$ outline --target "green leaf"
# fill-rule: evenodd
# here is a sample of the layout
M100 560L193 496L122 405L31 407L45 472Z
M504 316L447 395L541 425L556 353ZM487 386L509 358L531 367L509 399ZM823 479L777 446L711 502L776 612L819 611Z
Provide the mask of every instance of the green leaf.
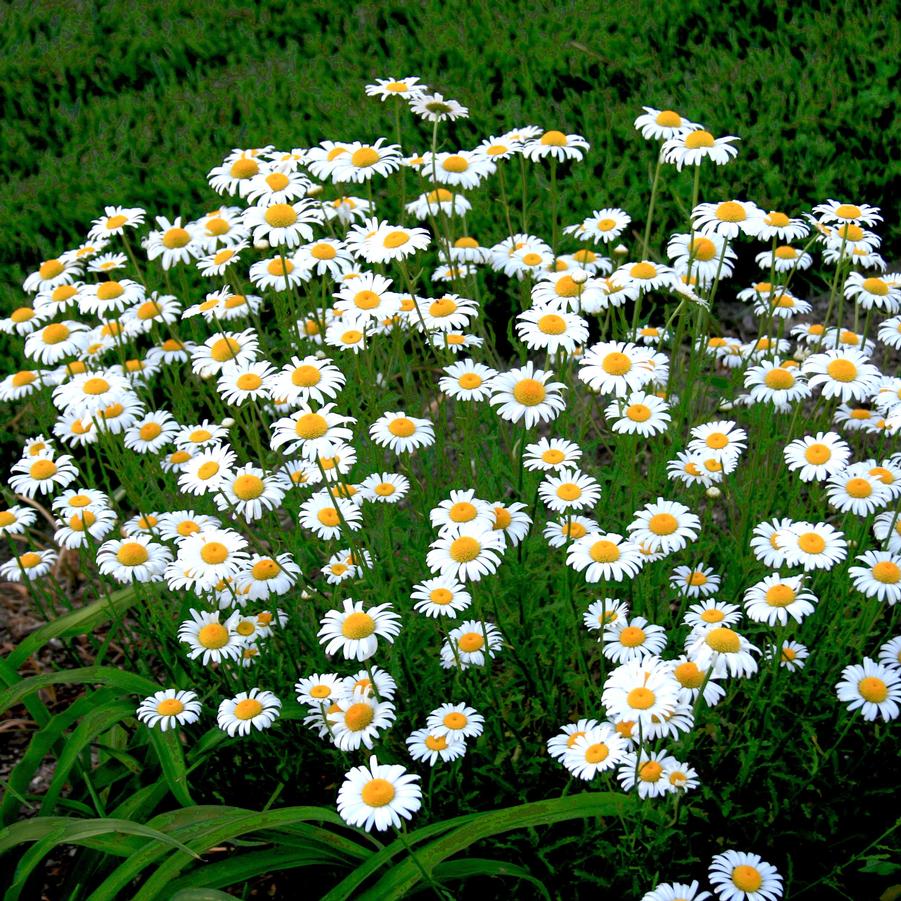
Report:
M538 879L534 877L525 869L514 864L496 860L477 858L467 858L460 860L450 861L437 865L433 871L435 879L442 882L451 879L465 879L481 876L493 877L508 876L527 881L535 886L542 897L550 901L551 897L545 885Z
M66 783L71 769L75 766L82 751L90 745L95 738L126 717L134 717L135 707L131 701L116 699L96 706L84 714L74 732L66 739L63 750L56 763L53 778L42 802L40 816L46 816L51 812L59 795ZM99 692L95 692L89 698L81 699L95 701Z
M159 690L159 685L144 677L112 667L90 666L35 676L22 680L0 692L0 714L4 713L10 708L24 701L38 691L50 685L63 684L93 684L108 685L128 694L149 695Z
M178 891L169 897L169 901L221 901L234 901L234 896L211 888L186 888Z
M253 832L292 826L307 820L345 826L338 814L330 808L312 807L295 807L261 813L233 807L213 806L195 806L157 816L147 825L173 836L201 855L213 847ZM114 901L122 896L128 886L147 867L157 862L167 851L156 845L148 845L129 857L90 895L90 901ZM172 855L163 864L159 865L143 887L133 897L133 901L157 899L188 862L184 857ZM318 830L317 839L346 854L348 858L364 859L369 851L354 841L326 830Z
M92 839L112 835L135 835L151 839L167 847L175 848L192 858L198 857L193 851L176 839L148 826L125 820L102 818L86 820L55 816L23 820L0 830L0 855L23 843L41 842L51 834L59 837L50 847L59 844L71 844L93 846Z
M17 901L31 874L44 858L62 839L64 830L60 828L50 832L34 844L21 857L15 871L12 882L4 895L4 901Z
M26 793L34 775L44 758L58 742L66 730L81 717L88 713L97 706L101 707L115 699L115 694L107 689L102 689L86 697L79 698L66 709L53 716L44 727L33 735L21 759L9 775L9 787L0 806L0 824L12 823L21 808L21 797Z
M176 800L184 807L194 806L194 802L188 789L187 774L183 750L178 733L174 730L169 730L165 732L155 729L150 729L150 742L160 762L164 777L169 788Z
M374 901L400 898L410 893L422 878L419 866L431 875L435 868L450 856L485 838L513 830L551 824L572 819L625 814L634 807L634 797L608 792L586 792L580 794L510 807L451 820L443 824L454 828L424 847L414 850L419 865L409 858L398 863L369 890L361 895L354 892L362 880L356 878L356 872L329 893L322 901L335 901L352 897ZM413 846L422 840L424 830L418 830L407 835L407 841ZM380 853L403 851L401 842L397 841Z
M64 615L37 629L24 639L7 657L6 661L13 670L16 670L34 653L42 647L51 639L72 637L90 632L106 622L119 617L139 599L134 587L127 587L112 593L108 598L104 598Z

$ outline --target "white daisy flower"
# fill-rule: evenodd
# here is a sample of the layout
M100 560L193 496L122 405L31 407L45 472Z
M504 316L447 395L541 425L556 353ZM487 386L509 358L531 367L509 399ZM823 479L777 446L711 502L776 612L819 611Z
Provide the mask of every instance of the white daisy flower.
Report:
M411 598L414 602L414 610L431 618L443 617L456 618L458 612L468 609L472 602L471 595L465 589L464 585L453 578L440 577L424 580L413 587Z
M448 669L456 667L466 669L472 666L484 666L487 658L493 659L503 648L504 639L500 631L494 624L470 619L449 632L448 636L441 648L441 663L443 668Z
M343 609L328 611L320 621L319 640L325 647L326 654L331 655L340 650L345 659L363 661L373 657L377 650L379 637L392 644L400 629L400 617L394 612L391 604L377 605L364 610L363 602L346 599L341 603Z
M399 830L404 819L409 820L421 805L422 792L418 785L419 775L410 774L400 765L380 765L375 756L371 756L367 766L356 766L348 772L338 794L337 807L339 815L350 825L370 831L374 828L380 831L393 827Z
M378 447L386 447L397 454L410 453L419 448L432 446L435 439L434 427L428 419L411 417L400 411L385 413L370 426L369 433L371 439Z
M249 692L240 692L232 698L225 699L220 703L217 714L217 725L231 736L249 734L252 729L263 730L268 729L281 713L281 700L271 692L253 687Z
M151 728L158 728L164 732L177 726L196 722L200 718L201 704L195 692L186 690L166 689L157 692L142 701L136 710L137 719Z

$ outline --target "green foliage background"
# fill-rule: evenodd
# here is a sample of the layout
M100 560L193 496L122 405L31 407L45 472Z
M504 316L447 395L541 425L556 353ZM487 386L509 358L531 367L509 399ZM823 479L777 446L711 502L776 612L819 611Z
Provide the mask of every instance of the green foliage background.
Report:
M518 124L534 123L583 133L592 143L591 155L567 180L565 215L580 216L593 204L616 204L635 211L645 207L651 154L631 125L642 104L674 108L718 133L741 136L740 157L724 173L733 194L793 212L831 196L885 205L898 187L901 133L897 117L901 28L895 2L769 3L632 0L625 2L520 3L515 0L338 4L331 2L195 2L191 0L68 2L22 0L5 6L0 74L4 112L0 144L0 280L6 307L13 302L24 275L39 261L78 242L106 202L145 206L152 213L200 213L213 202L203 176L234 146L308 146L322 139L365 139L388 131L389 111L363 93L363 84L377 76L414 74L470 107L473 121L457 124L455 136L462 147ZM900 234L890 218L890 245Z

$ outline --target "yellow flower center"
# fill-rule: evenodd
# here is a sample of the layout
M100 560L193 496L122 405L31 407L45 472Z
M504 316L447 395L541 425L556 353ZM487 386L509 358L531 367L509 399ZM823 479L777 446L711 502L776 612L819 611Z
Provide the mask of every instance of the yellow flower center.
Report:
M735 201L728 201L718 204L715 213L717 219L724 222L739 222L744 221L747 217L744 209L742 205Z
M442 736L436 737L429 735L425 738L425 742L426 747L433 751L442 751L447 749L448 745L446 737Z
M595 562L602 563L609 563L617 561L621 555L618 546L613 542L606 540L600 540L593 543L589 552L590 556Z
M796 597L796 593L788 584L780 583L769 588L766 593L765 598L768 605L774 607L786 607L795 601Z
M558 335L563 334L566 330L566 322L561 316L554 314L546 314L537 321L538 328L542 333L550 335Z
M700 619L708 623L712 623L721 622L725 617L724 613L720 610L716 608L708 608L700 615Z
M827 367L827 372L831 378L839 382L845 383L853 381L857 376L857 369L852 361L844 359L837 359L829 363Z
M176 465L184 463L191 459L191 455L187 451L182 450L172 453L169 457L169 462Z
M774 390L786 390L791 388L795 383L795 378L790 372L782 368L776 368L767 372L763 379L766 386Z
M478 512L475 506L468 502L458 502L451 507L449 511L449 518L454 522L465 522L470 521L476 518Z
M655 782L659 780L662 774L662 766L655 761L648 761L641 766L639 770L639 777L642 782Z
M259 389L262 384L262 380L260 376L255 373L245 373L240 375L236 381L236 385L240 390L251 391Z
M461 173L466 171L469 167L468 161L462 156L454 154L446 158L442 165L443 169L446 171L454 173Z
M81 532L93 525L96 521L96 517L91 511L85 511L81 514L73 515L68 522L70 528L74 531Z
M707 446L713 449L721 449L725 447L729 444L729 438L723 432L712 432L706 439Z
M396 490L395 486L389 482L382 482L375 486L374 490L376 494L383 497L387 497L393 495Z
M390 232L384 237L383 242L384 247L391 249L397 248L405 244L410 240L410 236L406 231L400 230L395 230Z
M22 567L26 569L30 569L38 565L43 560L40 554L33 552L27 552L19 556L18 560Z
M42 334L42 339L45 344L54 345L64 341L70 336L70 330L64 323L54 323L44 328Z
M861 478L852 478L845 484L846 492L850 497L860 499L865 498L871 495L873 490L872 485L868 480Z
M671 110L661 110L655 118L656 124L668 128L677 128L681 126L682 122L681 116L677 113Z
M669 535L675 532L678 527L678 521L674 516L668 513L659 513L652 516L647 524L650 531L657 535Z
M368 637L374 633L376 628L376 622L372 616L362 611L352 613L346 617L342 625L342 635L347 638L359 640Z
M607 745L603 743L596 743L585 749L584 758L587 763L594 764L604 761L609 755L609 749Z
M179 227L174 227L167 230L162 237L162 244L168 249L177 249L186 246L190 241L190 234L186 229Z
M105 393L110 390L110 385L105 379L98 377L94 377L85 381L82 387L83 392L88 395L97 396Z
M711 147L715 146L715 140L713 136L709 131L703 130L696 130L688 134L683 141L687 149L698 149L704 147Z
M542 258L540 254L533 252L531 252L524 255L522 259L523 264L534 267L538 265L542 262Z
M737 633L730 629L725 627L720 627L710 631L707 635L705 640L708 646L713 650L719 653L737 653L740 648L740 639Z
M36 375L30 371L21 371L13 375L12 381L13 387L24 387L25 385L32 384L36 379Z
M395 798L395 790L393 786L388 780L377 778L368 782L363 788L361 794L362 801L369 807L380 808L389 804Z
M535 379L525 378L516 383L512 391L513 396L518 403L524 406L535 406L543 402L546 396L546 390L543 384Z
M34 309L26 307L21 307L14 310L10 317L12 321L18 324L26 322L33 318L35 314Z
M321 415L317 413L308 413L300 416L295 425L295 434L302 439L307 440L318 439L325 435L329 428L327 420Z
M137 566L145 563L149 558L149 554L146 548L142 544L135 542L126 542L121 546L116 555L118 562L125 566Z
M462 236L454 242L454 248L475 249L480 246L478 242L475 238L468 236Z
M379 161L381 157L377 151L371 147L362 147L353 152L351 156L351 163L354 167L361 168L371 167Z
M822 553L826 546L826 542L822 536L815 532L806 532L801 535L798 540L799 547L806 553L811 554L818 554Z
M156 712L162 716L174 716L183 712L184 708L184 704L179 700L175 698L170 698L162 700L158 703Z
M631 690L627 696L627 703L631 708L642 710L651 708L654 704L656 700L655 693L649 689L642 687Z
M631 420L637 422L645 422L652 416L651 411L649 407L643 404L638 403L628 406L625 412L626 417Z
M756 892L761 886L763 881L760 872L754 867L747 865L739 865L734 868L732 872L732 880L735 886L741 891L748 893Z
M807 447L804 455L807 462L816 465L820 465L831 459L832 453L830 449L827 445L820 443L814 443Z
M557 487L556 492L557 497L565 501L574 501L580 498L582 494L582 489L576 484L571 482L561 484Z
M222 563L229 557L229 552L226 546L219 542L206 542L200 550L200 555L203 561L210 565L217 565Z
M512 515L505 507L494 507L494 521L493 530L505 530L512 524Z
M220 470L220 465L214 461L208 461L199 466L197 474L199 478L204 481L208 480L218 474Z
M455 301L448 297L445 297L433 302L429 308L430 315L434 317L445 317L450 315L456 311L458 307Z
M462 634L458 641L458 646L460 650L466 653L472 653L481 649L484 645L484 636L479 632L470 632Z
M546 146L567 146L567 136L563 133L557 130L549 130L544 133L540 139L540 143Z
M481 553L481 545L476 539L469 536L462 536L455 539L451 544L449 548L449 555L456 563L466 563L475 559Z
M194 520L186 520L176 525L176 530L180 536L187 537L200 531L200 527Z
M630 267L630 276L637 279L645 280L654 279L657 275L657 268L653 264L646 262L640 262Z
M39 275L42 280L50 280L62 274L64 270L63 264L57 259L43 262L39 268Z
M561 297L574 297L579 296L582 290L582 286L576 283L570 275L563 275L555 284L554 288L557 295ZM548 332L552 334L558 334L561 332ZM562 320L562 317L553 317Z
M340 523L340 518L335 507L326 507L317 512L317 519L322 525L333 528L338 527Z
M352 345L360 343L363 337L363 331L352 329L342 333L340 340L347 345Z
M223 337L214 342L210 349L210 354L213 360L217 362L223 363L236 357L241 348L238 342L231 338L227 338Z
M458 384L463 388L467 390L472 390L481 386L483 381L481 377L476 373L472 372L468 372L459 377Z
M851 204L841 204L835 208L835 215L841 218L850 220L858 218L862 215L862 211L859 206Z
M448 589L442 588L435 588L430 593L430 601L435 604L442 606L450 604L453 599L453 594Z
M238 719L246 721L252 719L257 716L262 712L263 708L262 704L257 700L253 698L248 698L236 703L234 710L234 716Z
M31 465L29 472L31 477L38 481L42 481L52 477L57 473L57 467L50 459L40 459Z
M862 289L871 295L882 296L886 296L889 292L889 287L887 283L879 278L871 277L863 280L861 284Z
M553 465L560 464L565 458L565 454L560 450L555 448L551 448L544 451L541 456L542 461Z
M878 704L884 702L888 696L888 689L886 684L881 678L871 676L863 678L858 684L858 689L861 696L867 701Z
M412 420L406 417L397 417L387 424L388 430L393 436L405 438L412 436L416 430L416 425Z
M687 661L675 667L673 674L682 687L690 689L699 689L703 683L706 674L698 668L697 664L691 661Z
M251 570L252 577L256 580L261 581L266 581L275 577L281 572L281 566L274 560L270 558L265 558L256 562L253 566Z
M629 626L620 631L619 640L622 645L626 647L637 647L643 644L646 638L646 633L641 628L634 626Z
M259 166L255 160L248 158L240 158L232 163L230 170L230 174L232 178L241 180L250 178L259 173Z
M605 356L601 363L602 368L607 374L615 376L620 376L630 371L632 367L632 361L628 356L620 352L611 352Z
M248 474L240 476L236 479L232 486L234 494L242 501L246 501L258 498L264 493L265 487L262 479L255 475Z
M264 216L265 222L274 228L287 228L296 223L298 216L292 205L285 203L278 203L267 208Z
M871 571L873 578L879 582L885 584L897 584L901 579L901 568L897 564L890 560L883 560L874 565Z

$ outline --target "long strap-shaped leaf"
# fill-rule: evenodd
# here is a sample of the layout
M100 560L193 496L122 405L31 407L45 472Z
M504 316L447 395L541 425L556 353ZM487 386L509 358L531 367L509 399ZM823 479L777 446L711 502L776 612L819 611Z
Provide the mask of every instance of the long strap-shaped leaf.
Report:
M0 855L23 843L40 842L48 835L58 833L60 838L57 844L91 845L92 838L108 835L136 835L151 839L165 846L176 848L191 858L199 857L192 850L175 838L148 826L124 820L110 818L82 819L55 816L23 820L0 830Z
M13 822L21 807L20 799L26 792L34 775L44 758L67 730L83 716L114 701L116 697L115 693L108 689L102 689L85 697L77 699L69 707L52 717L48 723L32 736L27 748L21 759L8 776L8 788L0 805L0 823L5 824Z
M149 825L176 837L199 855L211 848L249 833L278 828L309 821L332 824L347 828L334 809L318 807L296 807L264 812L256 812L234 807L208 806L198 806L154 817ZM113 901L124 896L128 885L147 868L167 853L156 846L149 846L141 849L122 863L90 896L90 901ZM158 867L145 885L133 896L133 901L141 901L163 897L169 882L177 876L187 861L179 861L170 856L166 862ZM344 853L349 860L362 859L369 850L352 840L336 833L318 834L317 839Z
M13 670L17 670L29 657L53 638L64 638L84 634L93 630L98 626L120 615L137 601L137 594L133 586L114 592L109 599L104 598L59 617L39 628L24 639L6 658L6 662Z
M459 818L460 822L450 821L449 825L457 827L427 845L418 847L415 852L418 861L428 874L432 874L438 865L452 855L485 838L513 830L551 824L573 819L602 816L623 815L634 807L634 799L630 796L609 792L587 792L571 796L525 804ZM403 897L415 888L422 878L422 874L416 864L409 858L398 863L369 890L361 895L356 891L370 870L375 857L389 858L403 850L402 844L397 841L369 860L362 878L355 872L324 897L323 901L341 901L352 897L361 901L386 901ZM408 834L408 841L411 845L420 842L423 829Z
M24 701L38 691L50 685L61 684L95 684L108 685L118 689L124 693L147 695L159 690L159 686L152 681L141 676L112 667L90 666L35 676L19 681L0 692L0 714L4 713L10 708Z

